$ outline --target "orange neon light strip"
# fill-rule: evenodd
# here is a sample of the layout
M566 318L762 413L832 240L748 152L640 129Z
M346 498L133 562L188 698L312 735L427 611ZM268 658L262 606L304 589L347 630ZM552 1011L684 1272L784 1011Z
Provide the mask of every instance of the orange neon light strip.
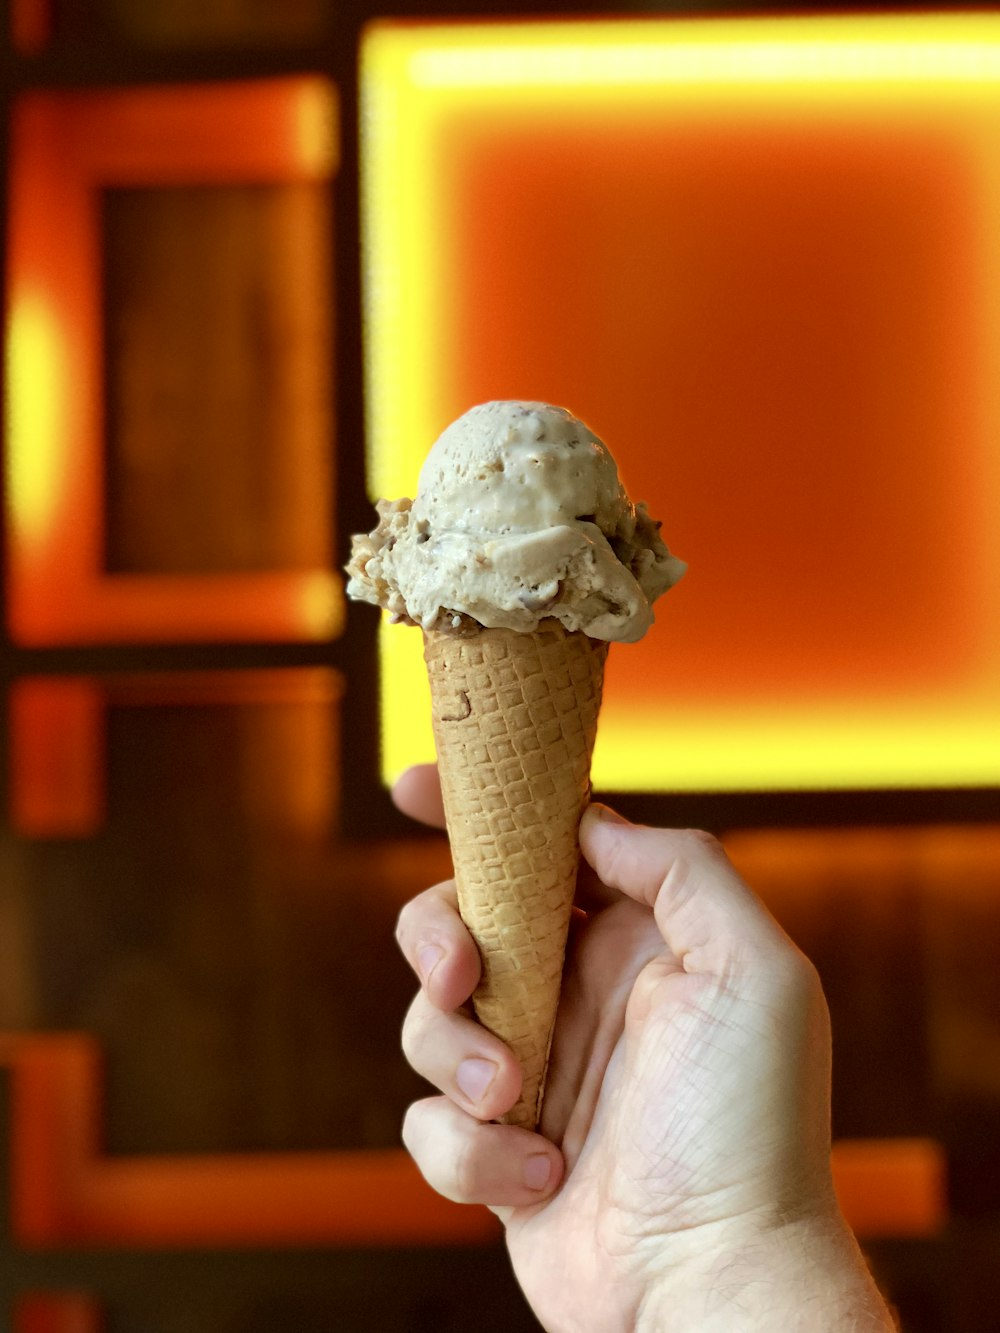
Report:
M95 1299L84 1293L27 1293L17 1299L14 1310L12 1333L99 1333L104 1325L100 1307Z
M488 1211L451 1204L433 1193L402 1151L104 1158L100 1146L100 1056L94 1040L78 1034L32 1036L0 1035L0 1061L13 1070L13 1227L19 1244L35 1247L82 1244L214 1246L479 1243L497 1235L497 1223ZM942 1150L933 1140L842 1140L833 1145L833 1169L839 1200L850 1225L861 1238L936 1235L947 1219Z
M833 1155L835 1184L840 1206L856 1234L864 1239L930 1237L940 1233L948 1219L945 1155L940 1144L930 1138L878 1140L841 1140L834 1144Z
M373 25L362 48L367 380L372 495L411 495L425 450L448 421L485 397L535 397L568 403L612 445L633 493L650 501L691 572L662 602L656 627L641 644L612 650L594 768L594 784L607 790L744 790L998 785L1000 781L1000 524L1000 394L994 369L1000 346L1000 181L994 143L1000 103L1000 15L971 13ZM384 776L433 754L419 633L388 628L381 639Z
M240 181L279 182L328 178L336 168L336 107L332 89L319 78L299 78L232 85L59 94L26 94L13 107L6 342L9 613L12 634L22 644L107 641L322 639L338 631L343 615L339 577L328 570L194 577L108 575L102 570L104 530L99 201L100 186Z
M101 1059L96 1044L85 1035L0 1035L0 1061L12 1070L12 1227L18 1245L34 1248L112 1244L129 1248L241 1246L472 1244L495 1238L499 1226L490 1212L449 1203L430 1190L403 1151L377 1151L106 1158L101 1148Z

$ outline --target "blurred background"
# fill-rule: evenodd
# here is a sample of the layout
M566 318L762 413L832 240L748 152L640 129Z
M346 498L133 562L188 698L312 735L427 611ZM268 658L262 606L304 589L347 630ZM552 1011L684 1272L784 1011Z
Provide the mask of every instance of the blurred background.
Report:
M0 1325L17 1333L248 1333L265 1330L532 1330L490 1214L436 1200L399 1150L399 1121L425 1087L403 1064L397 1035L413 986L391 939L401 903L450 871L446 845L393 812L385 783L429 751L418 636L345 604L341 572L350 533L372 527L374 496L411 494L421 457L447 421L485 397L535 397L567 404L605 438L690 570L641 646L612 653L594 783L633 818L709 826L821 971L833 1014L835 1171L844 1207L908 1331L1000 1330L993 1293L1000 1254L1000 551L998 439L1000 17L989 9L839 15L661 3L615 16L607 6L300 0L3 0L0 5L4 398L0 757Z

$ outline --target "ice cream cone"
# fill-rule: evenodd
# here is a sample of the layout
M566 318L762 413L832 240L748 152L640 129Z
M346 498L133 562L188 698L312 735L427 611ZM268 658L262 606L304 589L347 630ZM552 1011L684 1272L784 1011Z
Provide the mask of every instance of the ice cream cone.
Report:
M589 774L600 703L607 644L548 619L532 632L485 628L468 634L425 633L425 654L431 687L433 724L461 914L480 947L484 973L472 1001L479 1020L511 1046L523 1069L522 1096L505 1120L534 1130L540 1111L578 866L578 823L589 794Z

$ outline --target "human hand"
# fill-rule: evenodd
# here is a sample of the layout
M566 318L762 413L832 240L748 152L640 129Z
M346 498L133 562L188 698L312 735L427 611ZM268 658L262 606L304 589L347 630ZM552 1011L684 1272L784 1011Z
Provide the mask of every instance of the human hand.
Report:
M450 1198L488 1204L503 1220L515 1273L543 1325L550 1330L754 1330L784 1326L805 1331L894 1327L836 1206L830 1171L828 1014L816 972L739 877L719 844L705 834L634 827L600 806L591 806L580 825L581 851L594 872L571 934L539 1134L491 1122L516 1102L520 1076L511 1052L463 1009L478 981L479 956L458 915L453 883L438 885L408 904L400 917L399 944L424 982L404 1026L404 1048L412 1065L445 1094L416 1103L406 1116L404 1141L430 1183ZM404 774L394 795L402 810L431 822L444 822L433 768Z

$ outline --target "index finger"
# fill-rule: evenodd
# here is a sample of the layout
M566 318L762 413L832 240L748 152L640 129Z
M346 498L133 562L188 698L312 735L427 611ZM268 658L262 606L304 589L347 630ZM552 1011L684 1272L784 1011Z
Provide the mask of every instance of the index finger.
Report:
M403 772L394 784L392 791L392 800L402 812L421 822L437 828L445 828L445 818L439 778L436 764L419 764L411 767Z

